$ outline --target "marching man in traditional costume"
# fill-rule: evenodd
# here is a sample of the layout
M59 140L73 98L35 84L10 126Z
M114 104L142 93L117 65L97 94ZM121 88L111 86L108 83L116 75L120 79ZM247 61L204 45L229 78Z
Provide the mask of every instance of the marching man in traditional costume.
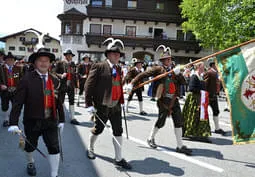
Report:
M208 61L209 67L208 71L206 72L204 77L205 83L205 88L209 93L209 104L212 109L213 113L213 119L215 127L215 133L218 134L224 135L227 133L219 127L219 118L218 116L220 112L219 109L217 94L217 86L219 89L220 85L220 82L216 65L215 66L215 62L211 57Z
M19 118L23 106L24 104L24 112L23 117L24 131L26 138L25 148L24 148L27 160L27 174L34 177L36 174L35 162L33 156L33 152L37 147L39 136L42 136L47 148L49 154L48 158L51 169L51 177L57 177L59 164L60 152L58 135L59 131L63 131L64 123L64 114L62 104L57 97L57 89L59 88L60 84L59 80L53 75L48 72L51 62L55 59L55 55L48 52L46 48L41 48L36 52L29 56L29 61L35 65L35 71L27 72L20 82L17 88L17 92L15 96L10 116L10 126L8 131L14 133L22 133L18 126Z
M80 58L84 61L78 66L78 70L77 73L78 71L79 85L79 93L78 97L77 106L81 105L80 104L80 98L83 94L84 90L84 86L88 76L90 68L91 68L90 60L88 55L84 55Z
M77 83L76 80L76 68L75 64L72 60L72 58L76 55L74 54L73 54L71 49L68 49L64 52L65 60L57 62L56 65L55 69L54 69L56 74L61 81L61 86L59 94L59 97L62 103L64 104L65 97L66 93L67 93L69 101L69 111L71 119L70 123L75 125L79 125L80 124L74 117L75 112L74 107L75 88Z
M180 68L176 67L171 74L159 80L160 83L157 89L157 98L158 96L157 104L159 111L158 118L155 124L152 129L151 133L147 141L150 147L157 148L155 141L155 136L159 130L159 129L163 127L165 123L167 117L171 115L174 123L174 130L176 138L177 144L176 151L180 153L185 153L183 154L191 155L192 150L183 145L182 138L183 117L182 117L180 105L177 97L179 96L179 85L185 84L185 79L180 73ZM160 45L157 50L163 47L164 51L159 59L163 66L155 66L148 70L136 76L127 87L129 88L127 89L132 91L133 85L137 85L137 83L145 78L152 76L156 76L162 74L171 70L172 68L171 52L170 48Z
M134 63L134 67L129 70L124 80L124 81L128 83L140 73L144 71L142 66L143 62L142 60L135 58L133 58L132 61ZM126 112L128 112L128 108L131 101L133 97L133 95L135 92L138 98L140 111L140 115L147 115L147 114L143 109L143 102L142 91L145 89L142 87L139 88L131 92L128 97L127 102L126 108Z
M19 67L15 65L14 66L15 61L15 57L9 52L8 55L7 55L4 57L5 63L4 65L1 65L0 72L0 76L1 96L1 103L3 114L4 119L3 126L6 127L9 125L9 115L8 117L9 102L13 103L13 99L16 92L16 89L19 82L23 74L23 67Z
M111 124L113 133L113 143L115 151L115 165L121 167L125 169L131 169L131 165L122 157L122 132L123 134L121 111L121 107L124 103L124 98L122 84L122 79L121 68L118 64L120 59L124 54L117 45L120 44L124 48L123 42L118 39L108 38L105 42L110 41L105 52L106 60L100 63L93 64L91 69L87 80L85 84L85 101L88 112L94 113L95 117L95 124L91 131L89 139L89 145L87 155L89 159L95 159L94 146L95 142L98 137L103 131L106 125L106 123L109 119Z

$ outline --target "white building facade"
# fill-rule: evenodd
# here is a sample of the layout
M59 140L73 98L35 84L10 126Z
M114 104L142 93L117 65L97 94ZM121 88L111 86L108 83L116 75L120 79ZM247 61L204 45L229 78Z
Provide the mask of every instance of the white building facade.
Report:
M0 41L5 42L5 53L11 52L11 53L19 59L22 59L27 60L29 56L33 53L38 43L38 35L42 35L43 34L39 31L31 28L29 29L12 34L0 38ZM43 42L45 47L46 48L51 52L55 54L56 58L61 58L62 52L60 44L60 41L46 34L43 38Z
M63 51L68 48L72 49L76 55L74 59L78 62L83 54L88 54L92 60L99 61L105 58L104 54L105 46L102 44L105 39L109 37L117 38L122 40L125 46L124 54L125 53L124 61L129 61L134 57L142 59L146 61L156 61L159 57L160 52L156 52L156 48L161 44L170 47L176 63L183 64L189 62L191 58L194 60L210 54L210 52L203 50L195 39L191 32L183 33L181 26L181 22L183 21L180 16L180 12L178 6L181 1L173 0L167 0L163 1L153 0L148 1L144 0L64 0L64 12L57 17L61 20L61 43Z

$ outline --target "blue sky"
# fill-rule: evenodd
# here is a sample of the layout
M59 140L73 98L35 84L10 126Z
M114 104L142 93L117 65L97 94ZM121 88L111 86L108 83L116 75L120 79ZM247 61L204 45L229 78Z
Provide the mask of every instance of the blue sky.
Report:
M60 24L61 24L60 20L57 17L58 14L63 13L63 0L5 0L1 2L0 18L1 22L0 35L2 34L6 35L18 32L29 28L33 28L44 33L49 33L52 37L59 38L61 28Z

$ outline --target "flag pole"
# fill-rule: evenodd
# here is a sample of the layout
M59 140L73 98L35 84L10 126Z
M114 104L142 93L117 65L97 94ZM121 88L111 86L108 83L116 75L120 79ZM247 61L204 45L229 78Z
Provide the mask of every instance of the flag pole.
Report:
M247 41L237 45L231 47L217 52L202 58L186 64L183 67L183 68L188 66L191 65L195 64L199 62L201 62L207 59L211 58L215 56L231 50L248 44L254 42L255 42L255 39L254 39ZM158 75L155 77L140 84L133 88L132 90L135 90L145 85L160 79L164 77L173 72L173 70L171 70L162 74Z

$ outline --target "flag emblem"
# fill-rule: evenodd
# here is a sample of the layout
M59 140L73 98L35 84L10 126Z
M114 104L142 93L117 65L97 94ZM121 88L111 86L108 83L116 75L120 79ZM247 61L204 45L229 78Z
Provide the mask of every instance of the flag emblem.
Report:
M246 78L244 80L242 84L241 93L241 99L245 106L252 111L255 112L255 70L252 71L252 72L248 74Z

